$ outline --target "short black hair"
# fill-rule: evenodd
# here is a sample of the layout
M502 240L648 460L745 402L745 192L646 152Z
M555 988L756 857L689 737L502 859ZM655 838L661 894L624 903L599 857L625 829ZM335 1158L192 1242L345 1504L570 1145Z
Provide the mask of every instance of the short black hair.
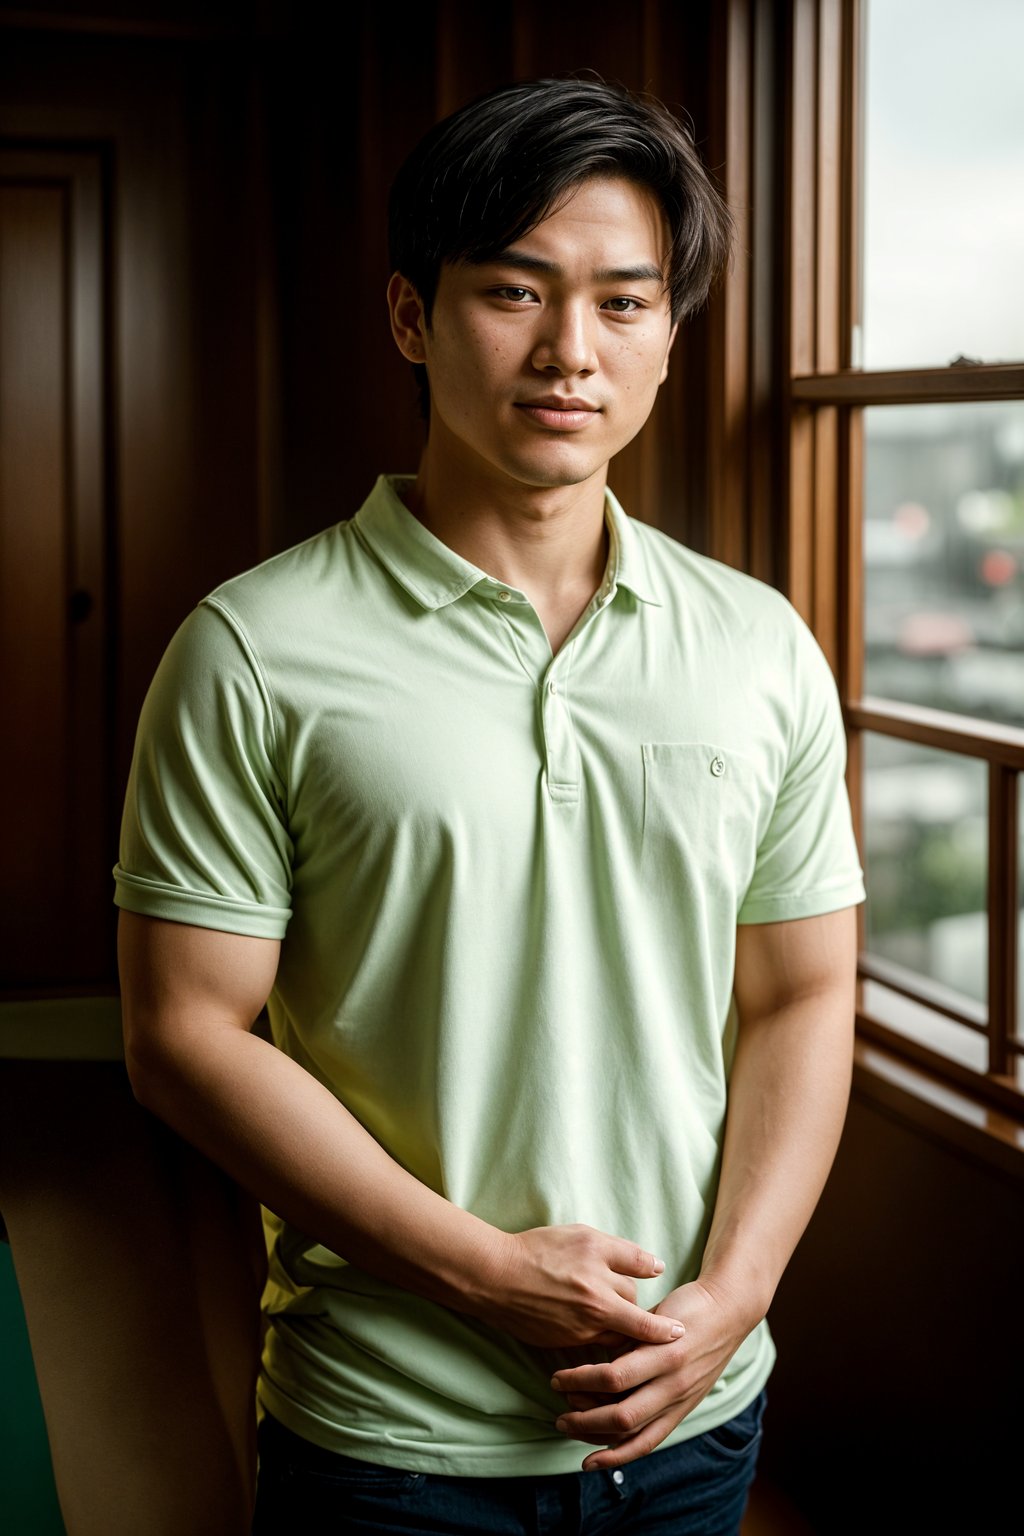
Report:
M428 327L443 264L490 261L563 205L583 181L595 176L620 176L650 190L662 206L671 236L667 279L672 320L677 323L702 306L728 262L734 227L729 209L699 157L691 128L652 95L635 93L596 77L573 75L514 84L478 97L433 126L401 165L390 190L388 210L390 265L413 284L422 302ZM425 367L414 364L425 417L430 409Z

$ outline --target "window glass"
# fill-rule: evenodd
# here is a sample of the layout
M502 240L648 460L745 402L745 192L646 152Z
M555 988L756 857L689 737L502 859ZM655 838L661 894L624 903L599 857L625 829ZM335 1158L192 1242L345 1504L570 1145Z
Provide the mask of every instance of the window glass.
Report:
M863 339L854 338L854 363L872 369L946 365L960 356L987 362L1024 360L1024 2L1018 0L870 0L866 5L864 71Z
M987 767L985 762L871 733L864 734L864 832L867 894L866 915L868 952L893 962L960 998L983 1004L987 999Z
M1024 401L866 408L864 415L864 576L865 692L899 702L919 704L1024 728Z
M909 998L876 981L866 979L862 984L863 1008L868 1017L880 1021L897 1032L977 1073L985 1073L988 1068L988 1044L984 1035L946 1017L932 1008ZM1018 1086L1024 1087L1024 1077Z

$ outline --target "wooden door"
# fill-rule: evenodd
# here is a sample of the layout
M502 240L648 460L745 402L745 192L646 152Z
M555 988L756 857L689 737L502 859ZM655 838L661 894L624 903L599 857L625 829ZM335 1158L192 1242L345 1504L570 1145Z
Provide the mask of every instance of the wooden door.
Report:
M6 809L3 922L0 926L0 971L8 988L56 988L99 981L104 974L110 819L108 725L110 715L108 597L109 497L104 447L105 407L103 166L98 152L23 148L0 151L0 669L5 746L0 755L0 802Z

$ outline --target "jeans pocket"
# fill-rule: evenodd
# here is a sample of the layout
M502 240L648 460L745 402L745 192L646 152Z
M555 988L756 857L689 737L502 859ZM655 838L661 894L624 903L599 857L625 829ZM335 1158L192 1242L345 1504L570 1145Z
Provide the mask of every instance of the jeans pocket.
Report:
M705 1432L701 1438L707 1447L724 1456L734 1459L741 1459L750 1454L758 1447L762 1433L762 1422L766 1396L763 1390L747 1407L728 1421Z

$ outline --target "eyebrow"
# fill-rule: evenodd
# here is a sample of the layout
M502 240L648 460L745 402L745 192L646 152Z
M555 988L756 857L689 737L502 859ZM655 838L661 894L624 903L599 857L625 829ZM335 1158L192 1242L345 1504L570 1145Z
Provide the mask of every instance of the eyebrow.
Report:
M539 257L509 249L483 259L478 265L498 265L510 267L529 273L536 273L558 278L564 277L564 269L558 264ZM591 275L595 282L633 282L652 281L664 285L664 275L660 268L650 263L640 263L635 265L595 270Z

